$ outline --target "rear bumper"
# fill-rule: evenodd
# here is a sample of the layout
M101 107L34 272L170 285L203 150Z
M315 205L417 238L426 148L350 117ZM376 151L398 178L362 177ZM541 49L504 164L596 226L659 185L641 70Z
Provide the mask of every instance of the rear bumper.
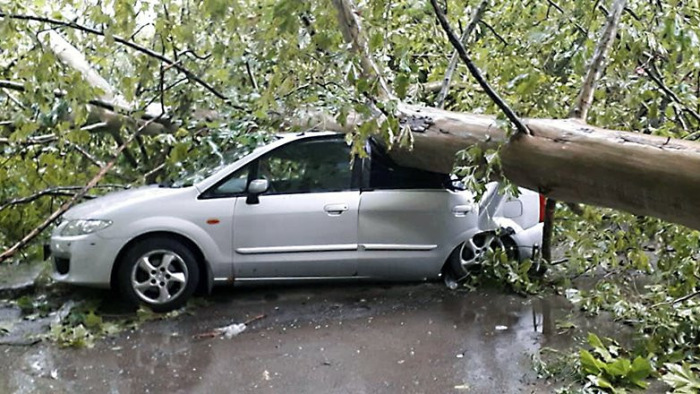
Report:
M543 223L538 223L537 225L530 227L512 235L511 236L512 238L518 246L519 255L521 259L532 258L539 250L542 244L543 228Z

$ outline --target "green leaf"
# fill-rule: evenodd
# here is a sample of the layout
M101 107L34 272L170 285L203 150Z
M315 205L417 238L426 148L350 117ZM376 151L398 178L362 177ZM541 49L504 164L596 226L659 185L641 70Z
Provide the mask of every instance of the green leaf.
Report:
M598 336L593 333L588 333L588 340L589 344L593 347L594 352L598 354L602 357L605 362L612 362L612 357L610 353L602 342Z
M579 352L581 366L583 370L583 372L587 374L598 375L601 373L605 364L601 361L596 359L591 353L585 350L581 349Z
M84 323L87 328L94 329L98 328L101 329L101 326L103 322L102 317L97 315L92 311L91 311L85 316Z
M647 388L647 383L643 381L650 376L653 371L651 364L648 359L639 356L634 359L632 363L631 368L627 376L630 382L635 385L641 388Z
M619 358L611 362L606 364L603 368L606 374L614 378L625 377L630 372L631 368L631 364L629 360L625 358Z

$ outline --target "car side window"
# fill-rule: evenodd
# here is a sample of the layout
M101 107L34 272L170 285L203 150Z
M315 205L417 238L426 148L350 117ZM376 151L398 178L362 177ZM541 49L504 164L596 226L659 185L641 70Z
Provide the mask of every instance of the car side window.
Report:
M246 191L248 182L249 168L251 166L246 166L232 173L226 180L207 192L207 197L221 197L238 195Z
M342 139L326 139L316 140L312 139L286 145L270 153L259 160L256 178L263 178L269 180L269 194L314 193L350 190L352 181L352 170L350 166L350 148Z
M372 189L443 189L451 183L449 175L437 173L401 166L395 163L384 151L377 143L371 143L371 160L369 172L369 187Z

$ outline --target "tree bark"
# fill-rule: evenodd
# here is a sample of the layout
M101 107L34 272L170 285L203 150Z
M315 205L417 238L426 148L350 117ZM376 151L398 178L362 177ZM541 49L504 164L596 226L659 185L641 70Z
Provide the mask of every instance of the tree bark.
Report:
M61 62L79 72L88 83L92 86L100 89L103 93L100 99L105 102L110 104L114 107L124 111L133 111L133 105L127 102L118 93L101 75L94 70L83 54L58 33L52 30L50 30L39 34L39 38L48 37L48 42L51 50Z
M360 59L363 77L375 81L378 85L378 98L384 100L394 98L393 92L389 87L378 66L372 57L369 52L370 49L360 25L360 22L356 15L352 0L333 0L333 3L338 13L338 19L341 31L346 41L352 45L352 50L357 53Z

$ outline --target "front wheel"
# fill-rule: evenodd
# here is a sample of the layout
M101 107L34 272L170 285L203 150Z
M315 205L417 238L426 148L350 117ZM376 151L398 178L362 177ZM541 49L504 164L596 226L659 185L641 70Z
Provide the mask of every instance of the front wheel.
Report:
M478 233L468 240L462 243L452 254L449 259L449 264L453 272L456 282L460 282L465 279L473 272L478 271L489 253L499 250L504 251L509 259L517 259L517 246L509 237L501 236L491 232L485 232L483 233Z
M131 305L144 304L156 312L167 312L181 307L194 292L199 280L199 271L195 257L191 250L176 240L169 238L160 237L142 240L131 247L124 256L118 271L118 282L120 293Z

